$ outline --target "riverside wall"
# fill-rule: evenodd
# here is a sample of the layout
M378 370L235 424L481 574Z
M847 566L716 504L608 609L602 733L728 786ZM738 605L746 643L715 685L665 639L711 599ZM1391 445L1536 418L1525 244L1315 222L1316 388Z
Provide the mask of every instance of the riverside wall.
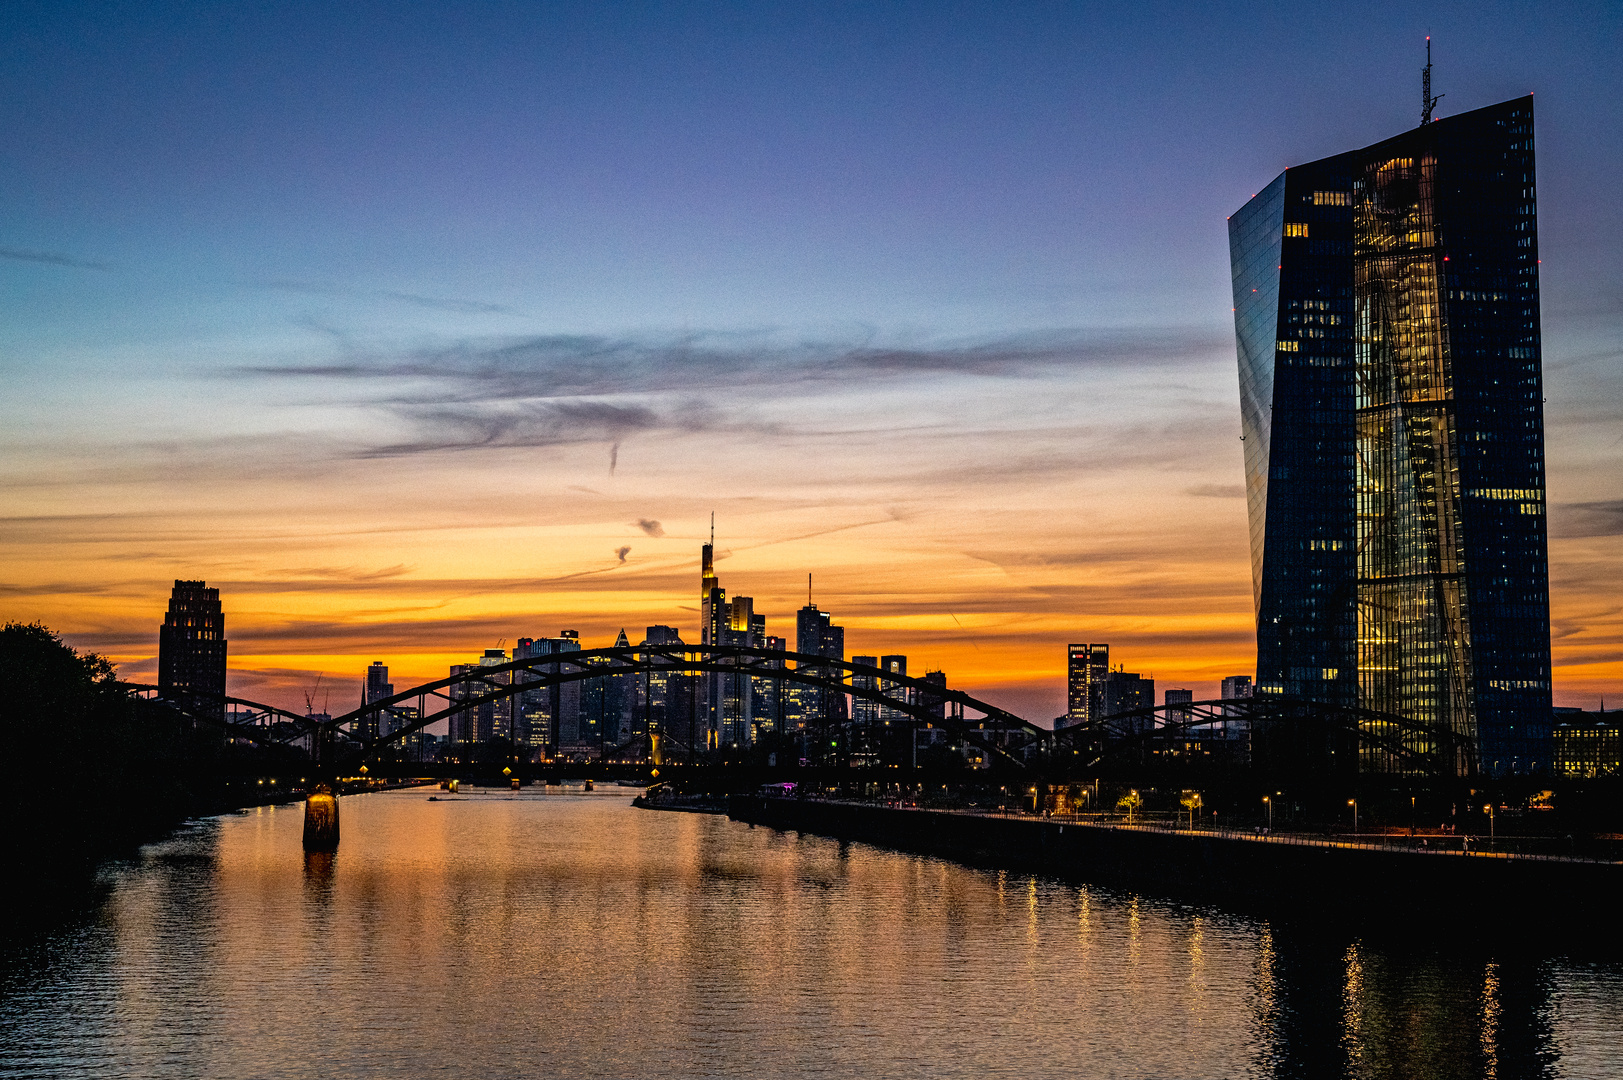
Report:
M1176 898L1303 913L1387 914L1401 921L1442 920L1438 925L1468 925L1476 916L1491 924L1508 919L1519 928L1564 921L1544 928L1623 938L1613 926L1623 891L1623 863L1533 856L1415 850L1247 833L1123 826L973 812L893 807L813 799L735 798L730 815L753 824L863 842L975 864L1019 869L1112 887L1153 892Z

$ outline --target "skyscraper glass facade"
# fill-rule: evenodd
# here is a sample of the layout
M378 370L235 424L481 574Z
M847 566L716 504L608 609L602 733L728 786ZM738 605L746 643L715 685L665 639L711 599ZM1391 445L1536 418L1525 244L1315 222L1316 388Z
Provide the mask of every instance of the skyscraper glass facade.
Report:
M1229 221L1258 639L1257 692L1290 694L1402 716L1428 732L1403 735L1411 743L1434 743L1447 732L1461 749L1455 767L1499 773L1548 770L1550 762L1550 672L1532 106L1530 96L1434 122L1370 147L1287 170ZM1368 750L1364 767L1385 772L1397 765Z

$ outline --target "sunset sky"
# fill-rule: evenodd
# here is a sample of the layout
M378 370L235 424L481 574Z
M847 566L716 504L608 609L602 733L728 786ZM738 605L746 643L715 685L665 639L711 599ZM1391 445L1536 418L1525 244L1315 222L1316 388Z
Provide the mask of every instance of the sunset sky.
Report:
M367 662L386 661L399 689L504 642L576 628L588 646L670 622L697 640L698 554L714 512L720 581L789 638L806 589L846 627L847 654L900 652L958 686L1043 722L1062 710L1065 643L1108 641L1116 662L1207 698L1223 675L1252 672L1254 649L1225 218L1285 167L1371 143L1417 123L1425 34L1430 32L1442 116L1536 92L1556 704L1623 703L1623 12L1616 4L1102 5L1078 4L81 4L9 3L0 48L0 367L0 616L45 622L140 680L155 680L158 625L174 578L205 578L224 597L234 693L300 709L320 673L334 712L354 707Z

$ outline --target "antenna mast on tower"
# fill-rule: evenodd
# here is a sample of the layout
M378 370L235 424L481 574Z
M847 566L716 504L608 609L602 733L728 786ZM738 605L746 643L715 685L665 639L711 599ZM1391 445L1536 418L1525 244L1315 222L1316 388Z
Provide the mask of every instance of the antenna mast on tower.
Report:
M1426 40L1427 62L1422 72L1423 82L1423 97L1422 126L1433 121L1433 112L1442 95L1433 97L1431 93L1431 37L1427 35Z

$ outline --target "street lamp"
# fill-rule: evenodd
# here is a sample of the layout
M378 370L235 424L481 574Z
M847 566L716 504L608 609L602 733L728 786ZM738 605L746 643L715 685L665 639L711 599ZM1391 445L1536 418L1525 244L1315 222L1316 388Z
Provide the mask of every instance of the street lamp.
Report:
M1271 834L1272 828L1272 802L1270 796L1264 796L1262 801L1264 802L1267 813L1267 831Z
M1494 823L1494 806L1490 804L1484 806L1484 811L1488 814L1490 821L1490 850L1493 850L1495 834Z
M1358 833L1358 811L1356 798L1348 800L1348 805L1352 807L1353 819L1353 831L1355 835Z

